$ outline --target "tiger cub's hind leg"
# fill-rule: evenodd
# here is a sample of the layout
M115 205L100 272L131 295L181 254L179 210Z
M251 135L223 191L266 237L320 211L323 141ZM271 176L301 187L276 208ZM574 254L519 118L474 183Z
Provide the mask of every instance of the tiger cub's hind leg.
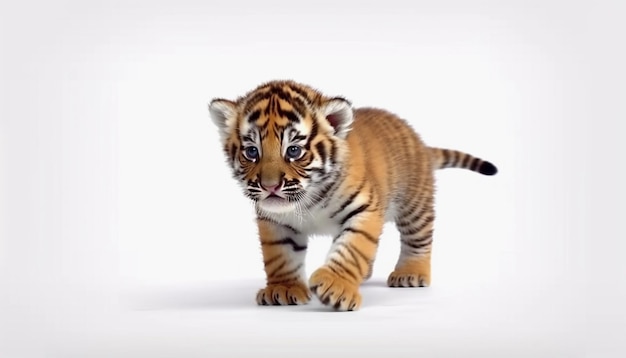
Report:
M431 198L416 207L405 212L401 212L396 221L396 225L401 235L401 250L399 258L394 271L389 275L387 283L389 287L424 287L430 285L431 273L431 257L434 218L433 201Z

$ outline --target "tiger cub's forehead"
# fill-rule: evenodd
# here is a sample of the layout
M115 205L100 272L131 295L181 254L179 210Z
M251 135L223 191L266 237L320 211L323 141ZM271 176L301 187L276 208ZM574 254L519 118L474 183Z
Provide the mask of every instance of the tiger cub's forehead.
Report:
M257 101L255 106L248 109L241 118L240 127L240 131L242 135L249 135L254 132L264 138L272 134L281 139L287 136L290 141L292 136L305 135L309 134L312 130L313 124L315 120L314 115L307 107L299 108L293 105L292 102L275 95Z
M314 123L315 119L310 116L306 117L299 117L293 120L286 119L282 116L269 114L256 116L254 112L248 115L244 115L240 123L240 133L244 140L248 139L253 142L257 142L263 139L275 139L280 142L289 141L289 142L304 139L310 135L313 131Z
M286 106L290 107L296 112L303 114L310 109L318 106L322 97L321 93L308 86L291 81L273 81L261 85L238 99L238 103L243 105L243 112L248 113L252 112L254 107L261 107L267 111L276 110L278 106Z

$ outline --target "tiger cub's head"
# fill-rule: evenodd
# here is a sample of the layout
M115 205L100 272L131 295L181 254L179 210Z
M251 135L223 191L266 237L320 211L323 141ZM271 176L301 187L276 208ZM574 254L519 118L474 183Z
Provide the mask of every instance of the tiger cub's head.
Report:
M260 86L234 101L219 98L212 100L209 106L210 117L218 127L224 152L235 177L242 185L245 195L255 202L258 210L268 213L279 213L300 212L323 199L338 175L346 153L346 138L353 120L352 105L341 97L326 97L310 87L290 81L273 81Z

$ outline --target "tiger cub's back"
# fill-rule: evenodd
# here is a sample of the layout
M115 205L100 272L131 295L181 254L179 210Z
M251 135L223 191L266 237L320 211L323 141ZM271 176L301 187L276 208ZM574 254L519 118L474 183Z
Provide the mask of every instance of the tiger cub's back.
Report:
M354 110L354 121L352 130L346 139L350 149L352 165L365 167L363 179L374 184L386 199L388 206L396 207L407 203L407 197L421 198L431 195L433 190L433 163L429 150L420 137L407 122L396 115L383 109L371 108L359 108ZM387 213L387 220L393 219L394 213Z

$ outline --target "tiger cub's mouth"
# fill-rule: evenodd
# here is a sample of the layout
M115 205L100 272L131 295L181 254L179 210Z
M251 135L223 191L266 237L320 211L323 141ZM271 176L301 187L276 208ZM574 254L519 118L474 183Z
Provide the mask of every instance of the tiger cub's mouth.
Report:
M288 202L287 198L275 194L271 194L265 198L261 200L261 202L273 204L287 203Z
M293 210L293 204L285 197L274 194L270 194L265 198L260 200L258 203L261 208L267 211L279 213L284 213Z

